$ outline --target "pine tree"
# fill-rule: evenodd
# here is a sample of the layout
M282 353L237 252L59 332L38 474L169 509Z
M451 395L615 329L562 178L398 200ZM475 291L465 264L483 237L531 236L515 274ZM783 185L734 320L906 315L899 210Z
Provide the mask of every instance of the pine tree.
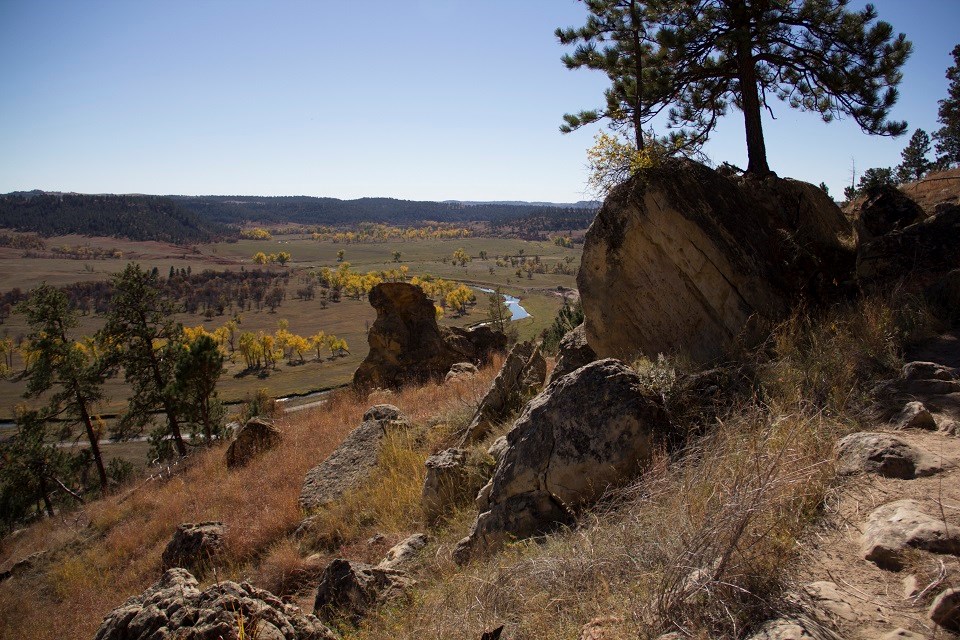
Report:
M26 397L37 397L55 388L42 415L46 418L67 416L71 422L82 424L99 477L101 491L107 490L107 477L99 445L99 434L93 423L91 408L103 400L103 366L88 347L74 341L68 334L79 325L78 312L69 308L66 293L45 283L32 291L28 299L22 303L20 310L24 313L31 328L27 340L36 356L27 363L25 374L27 381Z
M602 119L609 119L612 127L618 130L629 129L638 150L644 148L643 125L658 113L665 105L654 100L653 86L657 81L658 64L653 63L654 51L646 23L647 15L647 4L638 0L584 0L590 14L585 25L579 28L556 29L555 34L562 45L576 45L574 52L563 56L561 61L571 70L585 68L602 71L609 77L611 85L605 92L606 105L603 109L585 110L575 114L566 114L560 131L567 133Z
M937 164L944 167L960 163L960 45L956 45L951 53L955 64L947 69L946 76L949 81L948 94L946 98L939 101L938 122L943 126L932 135L936 142L936 150L938 154Z
M912 136L907 146L901 153L902 163L896 168L896 175L898 182L903 183L921 179L929 170L932 164L927 157L931 150L931 143L929 135L922 129L917 129Z
M896 87L901 79L900 70L912 50L903 33L894 37L891 25L878 20L872 4L860 12L847 11L848 0L651 0L649 4L661 26L656 37L671 71L666 93L677 105L671 112L671 125L691 128L699 136L708 135L731 104L743 111L749 162L747 171L756 174L769 173L760 111L769 109L768 96L777 96L794 108L817 112L827 122L842 115L850 116L866 133L899 136L906 128L906 123L886 120L897 99Z
M216 387L223 370L224 357L214 339L208 335L200 335L190 344L182 347L177 357L175 373L175 393L180 400L184 422L197 432L201 432L208 444L221 435L225 410L218 398Z
M123 367L126 379L131 387L131 397L127 411L118 421L117 435L123 437L140 432L151 420L153 411L160 409L166 417L167 427L163 431L163 437L169 436L181 458L187 454L181 431L182 409L175 384L175 369L183 336L182 326L174 321L175 305L162 290L156 275L132 263L113 278L113 295L105 324L98 335L98 340L110 353L111 363Z

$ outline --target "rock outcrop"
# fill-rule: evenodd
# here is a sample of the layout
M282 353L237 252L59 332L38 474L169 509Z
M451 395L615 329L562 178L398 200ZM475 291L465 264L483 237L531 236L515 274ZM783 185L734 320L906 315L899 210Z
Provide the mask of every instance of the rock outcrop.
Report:
M429 522L435 522L457 503L458 503L468 489L469 472L467 468L468 451L461 449L451 448L428 457L425 464L427 470L422 491L421 500L425 516Z
M839 461L838 472L844 474L863 472L872 473L891 478L910 479L931 475L941 468L934 457L894 435L885 433L859 432L845 437L838 443L837 452Z
M587 342L584 324L580 324L569 332L561 339L555 365L549 380L551 382L597 359L597 355Z
M561 523L569 522L578 508L597 499L610 486L636 475L660 448L668 444L674 434L659 397L645 388L637 374L618 360L606 359L589 364L554 382L528 404L507 436L508 445L497 464L492 478L477 497L479 515L469 536L460 542L454 558L461 563L473 554L497 546L510 537L522 538L547 532Z
M599 357L616 357L627 361L639 355L682 353L701 363L722 355L740 341L751 342L761 337L760 325L781 319L797 299L815 301L828 298L853 275L852 226L824 191L810 184L775 178L728 178L698 163L677 160L643 172L619 187L608 197L586 235L582 263L577 280L583 306L587 341Z
M461 442L461 447L479 441L497 424L507 419L514 413L523 407L524 402L542 389L546 376L546 362L539 347L528 341L516 344L510 351L499 372L476 412Z
M384 439L391 430L408 427L406 417L394 405L375 405L364 414L364 422L350 433L328 458L307 473L301 492L299 503L303 510L310 511L339 498L346 492L357 487L365 480L376 465Z
M96 635L95 640L230 640L238 638L258 638L262 640L335 640L336 636L313 615L305 614L297 607L284 603L271 593L246 583L220 582L201 592L196 579L184 569L170 569L156 583L141 594L130 599L106 616Z
M357 389L398 388L409 383L420 383L435 379L442 379L454 364L464 362L483 364L487 362L492 351L505 349L507 336L486 326L469 330L441 327L437 324L434 304L419 287L406 283L392 282L379 284L372 289L369 295L370 304L377 310L377 318L368 335L370 351L355 373L353 383Z
M263 452L276 447L281 441L281 433L272 423L262 418L255 418L249 420L237 433L226 452L225 459L228 468L234 468L243 466Z
M416 581L410 578L403 571L373 566L337 558L329 564L322 575L315 599L314 612L321 619L331 621L344 618L356 623L366 615L368 611L380 604L400 597L406 589L414 585Z
M455 363L447 373L444 379L444 382L450 382L467 380L473 377L478 373L478 369L474 364L467 362L463 362L459 363Z
M429 540L428 536L422 533L418 533L408 537L388 550L384 558L377 566L382 569L396 569L412 560L427 544Z
M863 283L872 283L898 279L911 272L930 274L945 274L960 264L960 243L957 239L960 235L960 206L948 205L927 218L901 229L892 231L863 244L858 249L856 268L857 278Z
M198 574L213 563L225 545L226 526L222 522L214 521L197 523L184 523L179 525L170 541L162 554L162 565L163 569L183 568Z
M865 559L873 562L882 568L897 570L903 566L905 551L910 548L924 550L937 553L960 554L960 532L954 527L948 527L942 519L927 514L916 500L905 499L892 502L877 508L869 517L862 537L861 551Z
M893 186L884 186L855 203L851 212L859 243L863 243L892 232L901 230L924 219L926 216L922 208L899 189Z

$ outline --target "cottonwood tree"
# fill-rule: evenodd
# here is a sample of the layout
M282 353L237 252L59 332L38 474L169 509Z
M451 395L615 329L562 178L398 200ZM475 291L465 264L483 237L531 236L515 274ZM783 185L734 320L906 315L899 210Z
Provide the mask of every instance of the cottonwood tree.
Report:
M930 170L932 164L927 157L931 150L931 141L929 135L922 129L917 129L912 136L906 148L901 153L902 162L896 169L897 180L902 183L919 180Z
M770 109L769 100L772 95L796 109L816 112L827 122L845 115L853 119L867 134L900 136L907 123L887 120L895 103L903 65L912 49L904 34L894 35L891 25L878 19L872 4L859 11L848 11L848 0L653 0L647 3L660 27L656 35L670 72L666 99L675 103L670 119L672 125L688 128L701 137L708 135L731 105L740 109L744 116L749 173L766 175L769 171L760 111Z
M107 476L99 445L99 435L92 416L93 407L103 400L103 384L104 366L88 344L76 341L68 334L79 325L78 313L69 307L67 295L59 289L43 283L19 306L31 329L26 339L34 356L28 360L24 375L27 381L26 398L36 398L54 389L42 414L43 419L66 418L72 423L83 425L99 479L101 492L107 490Z
M186 456L187 451L180 428L183 422L182 407L177 391L175 375L179 352L183 341L183 327L172 318L177 308L161 287L157 275L131 263L112 279L113 295L104 326L98 334L98 340L109 352L109 363L123 368L126 380L131 387L131 396L128 408L118 422L116 436L123 437L140 432L150 421L155 410L163 411L167 424L160 439L170 437L179 456Z
M937 164L944 167L960 163L960 45L956 45L951 53L955 64L947 69L946 76L949 81L948 94L946 98L939 101L938 121L943 126L934 133L933 137L936 141L936 150L938 154Z

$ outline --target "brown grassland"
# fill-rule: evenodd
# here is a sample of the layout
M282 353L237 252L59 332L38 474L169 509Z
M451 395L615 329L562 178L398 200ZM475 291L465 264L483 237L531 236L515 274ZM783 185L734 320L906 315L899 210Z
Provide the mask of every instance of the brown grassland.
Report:
M652 638L664 631L681 630L695 638L737 637L768 614L789 582L799 543L835 485L832 450L836 437L853 430L864 417L865 389L900 366L903 345L926 334L932 325L927 314L903 294L864 298L826 313L798 314L773 329L767 342L725 365L733 378L747 380L711 405L684 395L675 359L638 362L635 367L689 429L689 443L680 454L662 455L629 485L615 489L601 504L580 515L580 525L544 538L511 544L504 551L457 568L450 560L451 547L465 534L476 512L468 501L435 527L425 524L419 502L426 455L454 442L496 371L497 362L470 382L428 386L362 399L338 392L327 406L282 417L283 445L243 469L226 471L222 445L194 455L180 472L118 493L7 538L0 547L0 568L43 548L54 551L32 573L0 583L0 636L32 639L92 636L104 614L157 579L162 549L179 522L221 519L229 526L227 553L215 579L245 578L309 609L318 571L334 556L375 562L389 546L413 531L427 531L433 540L411 569L420 582L406 600L381 608L355 628L345 622L339 630L349 638L478 638L485 629L505 624L512 639L576 638L583 623L600 615L616 619L617 637ZM304 473L323 458L357 425L368 405L387 400L411 417L411 431L392 439L371 479L338 503L320 511L310 536L299 541L292 534L302 517L296 503ZM473 457L482 467L487 441L477 446ZM386 537L375 545L365 542L377 532Z

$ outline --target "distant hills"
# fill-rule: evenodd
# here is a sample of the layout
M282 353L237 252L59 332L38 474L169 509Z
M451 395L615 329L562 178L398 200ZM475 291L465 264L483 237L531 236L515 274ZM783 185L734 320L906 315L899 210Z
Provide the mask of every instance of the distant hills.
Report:
M122 237L138 240L155 240L183 244L206 242L234 234L236 227L251 223L265 224L342 225L366 222L382 222L400 226L434 222L458 223L487 222L495 229L515 229L539 233L584 228L592 221L598 203L582 202L568 204L515 202L412 201L389 198L363 198L352 200L304 196L263 197L257 196L178 196L87 194L28 191L0 195L0 227L33 232L46 236L72 234Z

